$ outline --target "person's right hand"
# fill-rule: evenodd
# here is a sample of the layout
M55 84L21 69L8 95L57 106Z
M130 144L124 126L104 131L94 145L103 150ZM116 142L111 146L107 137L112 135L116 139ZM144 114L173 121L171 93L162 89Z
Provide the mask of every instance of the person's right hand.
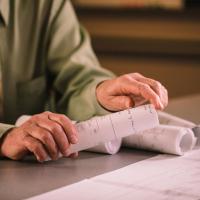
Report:
M58 158L58 152L60 152L65 156L69 156L68 151L70 144L74 144L78 142L77 132L74 125L72 123L65 115L48 112L44 112L33 116L31 118L20 126L12 129L5 135L2 142L0 147L0 151L1 155L9 158L15 160L21 159L31 151L36 157L38 161L42 162L46 160L50 156L54 160Z

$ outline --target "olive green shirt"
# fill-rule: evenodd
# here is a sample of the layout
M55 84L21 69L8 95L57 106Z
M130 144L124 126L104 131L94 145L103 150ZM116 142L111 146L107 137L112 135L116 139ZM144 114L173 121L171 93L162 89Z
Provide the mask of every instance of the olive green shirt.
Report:
M3 120L0 126L0 136L12 126L7 124L13 124L19 116L25 114L31 115L42 112L47 109L53 112L62 113L66 115L73 120L85 120L95 115L101 115L107 112L98 104L95 94L95 90L98 83L113 76L111 72L101 68L92 50L89 37L86 31L80 25L77 19L70 1L68 0L0 0L0 64L2 76L3 100Z

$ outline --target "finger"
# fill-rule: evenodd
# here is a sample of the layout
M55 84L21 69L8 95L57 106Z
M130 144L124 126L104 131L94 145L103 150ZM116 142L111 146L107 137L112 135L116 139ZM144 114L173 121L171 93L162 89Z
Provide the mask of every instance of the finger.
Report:
M74 159L78 157L79 153L78 155L78 152L74 152L76 153L72 153L69 157Z
M154 92L149 85L139 83L138 85L140 94L146 99L150 101L150 103L152 103L155 107L155 108L159 109L163 109L164 107L159 96Z
M149 78L143 77L136 77L135 80L137 80L137 81L148 85L151 86L152 89L160 96L161 96L162 86L159 82Z
M72 124L71 120L64 115L60 114L51 113L47 116L49 116L49 119L54 121L60 124L64 130L67 137L70 143L75 144L78 142L78 138L77 135L78 135L74 125Z
M163 86L164 87L163 90L163 97L164 95L163 99L164 99L163 103L165 107L168 105L168 93L167 89Z
M129 96L111 96L108 101L109 102L107 106L108 111L109 109L113 111L117 111L127 109L135 106L133 99Z
M139 82L138 81L134 79L129 76L124 76L124 80L120 85L122 93L129 95L135 95L143 97L145 99L151 103L155 106L155 108L159 109L163 109L163 106L161 102L160 98L150 86L146 84Z
M127 75L129 75L135 79L141 77L141 78L145 78L146 77L141 74L137 72L135 73L131 73Z
M159 97L161 101L161 102L163 105L163 107L166 107L168 103L168 94L166 88L159 82L155 80L148 78L140 76L136 77L135 79L138 81L148 85L154 90Z
M24 144L27 149L34 154L38 161L41 162L45 161L48 157L48 155L44 147L41 142L34 138L30 136L28 136L24 138Z
M168 92L166 88L162 85L159 87L161 87L160 92L160 98L163 105L163 109L164 108L168 105Z
M60 124L56 122L51 120L46 117L47 118L40 118L40 120L37 120L37 126L38 126L47 130L50 132L61 153L64 155L66 155L66 152L69 147L69 142L64 130L63 129L60 125Z
M142 83L149 85L156 93L158 95L163 106L162 105L161 109L167 106L168 102L168 93L165 87L159 82L155 80L148 78L147 78L142 75L138 73L134 73L130 74L125 75L125 78L127 78L127 80L131 80L131 81L135 80Z
M132 100L134 103L134 105L135 107L143 105L148 103L148 100L147 100L143 97L142 96L130 95L132 99Z
M53 137L50 132L46 129L40 127L35 124L35 125L30 126L26 132L33 137L39 140L45 147L48 152L50 157L54 160L58 158L58 148L55 142Z

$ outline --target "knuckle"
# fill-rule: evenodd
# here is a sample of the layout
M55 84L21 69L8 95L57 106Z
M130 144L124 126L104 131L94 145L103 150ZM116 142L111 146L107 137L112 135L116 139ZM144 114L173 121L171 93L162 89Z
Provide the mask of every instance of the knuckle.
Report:
M142 75L140 73L136 72L132 74L134 75L132 76L141 77Z
M54 133L58 134L59 133L62 131L61 127L58 127L60 126L55 124L51 126L50 125L51 132Z
M119 83L128 81L132 80L132 78L130 74L127 74L123 75L116 79Z
M51 140L50 135L47 133L43 133L45 132L41 133L41 140L46 143L49 143Z
M139 86L140 90L146 91L151 89L149 85L145 84L140 84Z
M60 114L60 117L59 115L61 123L65 123L65 122L70 124L71 120L65 115L64 114Z
M154 87L155 87L159 89L163 88L162 87L161 83L158 81L154 81L153 85L154 83Z
M48 116L46 115L53 114L49 111L46 111L41 114L46 116Z
M125 80L128 80L132 78L130 74L126 74L122 76Z
M39 118L40 117L38 113L37 115L33 115L30 120L32 122L37 121Z
M69 120L69 119L66 115L62 114L58 114L60 115L60 118Z
M70 128L73 128L74 126L70 118L69 118L65 115L61 115L60 122L61 120L62 125L65 125Z

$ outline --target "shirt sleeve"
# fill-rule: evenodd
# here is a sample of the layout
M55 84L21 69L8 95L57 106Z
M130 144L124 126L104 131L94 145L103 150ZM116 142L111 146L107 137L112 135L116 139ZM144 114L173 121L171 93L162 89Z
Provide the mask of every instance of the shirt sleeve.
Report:
M8 124L0 123L0 139L1 141L1 137L10 129L14 127L15 127L15 126Z
M49 82L51 86L51 93L49 101L50 110L65 114L73 120L79 121L88 119L96 115L103 115L107 113L107 111L101 107L97 101L95 93L96 91L96 86L101 82L107 79L114 77L114 74L107 70L101 67L92 49L89 36L86 30L79 24L70 1L63 1L55 17L52 21L49 37L49 42L47 60L48 70L50 75Z

